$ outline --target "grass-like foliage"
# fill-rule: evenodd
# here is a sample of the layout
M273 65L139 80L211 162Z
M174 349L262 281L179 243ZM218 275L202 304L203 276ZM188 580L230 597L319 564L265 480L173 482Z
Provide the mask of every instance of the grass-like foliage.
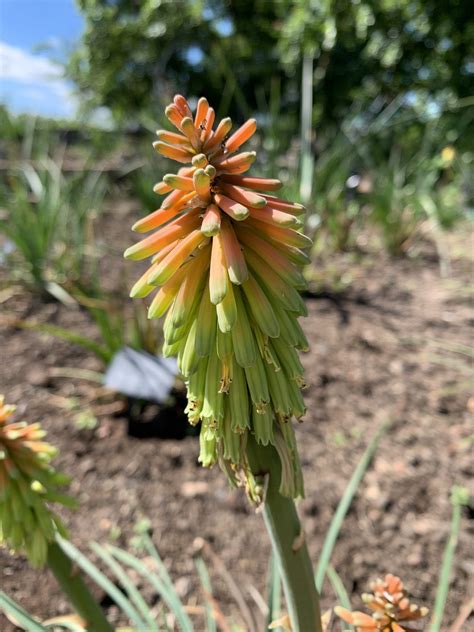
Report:
M61 165L46 157L34 167L30 162L25 162L9 174L1 192L3 198L2 205L5 209L0 218L0 229L14 245L11 255L15 262L12 268L15 276L34 285L37 290L54 293L54 284L61 284L80 280L85 270L91 223L96 214L100 211L106 188L105 181L99 173L83 171L67 177L61 169Z

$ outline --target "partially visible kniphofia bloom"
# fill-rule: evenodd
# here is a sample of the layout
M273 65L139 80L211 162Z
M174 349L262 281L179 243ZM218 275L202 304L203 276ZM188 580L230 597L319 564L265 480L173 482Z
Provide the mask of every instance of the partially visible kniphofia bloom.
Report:
M202 420L200 461L206 466L219 462L232 480L243 479L250 488L252 481L246 455L246 443L250 433L260 445L274 445L280 457L282 468L281 493L292 497L303 496L303 485L291 419L303 417L305 407L300 390L305 381L297 350L307 350L307 342L297 318L307 312L298 291L306 286L300 267L309 261L304 251L312 242L299 231L304 210L301 205L280 199L272 193L281 187L280 181L244 175L256 158L255 152L234 153L256 132L256 121L252 118L231 134L232 121L227 117L214 126L215 112L204 97L199 100L194 116L185 98L177 94L165 113L178 132L159 131L154 147L161 154L186 165L175 174L166 175L154 188L156 193L166 195L159 209L137 222L132 229L139 232L155 232L126 250L125 257L136 260L151 257L151 265L131 290L131 297L144 297L156 291L148 311L151 318L166 315L164 323L164 352L166 356L177 355L179 367L186 380L188 395L187 414L192 425Z
M424 617L428 614L428 609L417 605L410 602L403 584L400 578L388 573L384 579L378 579L370 584L372 593L362 594L363 602L373 611L371 615L357 611L353 612L341 607L336 607L335 612L345 622L355 626L358 632L372 632L376 631L385 632L414 632L416 628L408 627L412 622Z
M50 462L56 451L54 447L42 440L45 434L39 423L29 424L23 421L17 422L9 421L16 407L4 405L4 397L0 395L0 543L18 551L25 551L32 564L39 566L45 562L48 543L54 539L56 529L65 536L65 530L58 516L49 509L47 502L56 502L70 506L75 504L70 498L58 492L59 488L67 484L69 479L51 466Z

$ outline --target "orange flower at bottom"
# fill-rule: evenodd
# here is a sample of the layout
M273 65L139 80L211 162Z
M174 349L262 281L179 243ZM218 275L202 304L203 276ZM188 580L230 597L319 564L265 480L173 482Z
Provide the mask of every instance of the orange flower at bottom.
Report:
M357 611L352 612L339 606L334 609L335 613L345 622L356 627L358 632L415 632L414 628L406 627L406 622L415 621L428 615L428 609L417 605L410 602L403 584L400 578L391 574L387 574L384 579L378 579L370 584L372 592L363 594L362 598L365 604L373 611L372 615Z

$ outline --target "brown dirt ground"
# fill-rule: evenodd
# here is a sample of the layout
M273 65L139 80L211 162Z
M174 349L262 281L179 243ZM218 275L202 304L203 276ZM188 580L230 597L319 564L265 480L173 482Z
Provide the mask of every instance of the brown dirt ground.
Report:
M450 489L453 484L469 485L472 472L473 400L465 383L473 376L468 357L453 350L458 345L472 345L473 314L468 285L471 278L470 245L466 235L451 238L452 270L449 278L440 278L439 267L430 250L411 259L390 260L384 257L344 255L331 258L330 267L350 282L343 294L308 298L309 317L303 322L312 350L303 357L309 384L306 394L308 412L298 434L306 483L306 499L299 505L313 561L316 559L333 513L356 464L378 426L389 419L392 423L346 517L332 560L356 606L371 579L390 571L402 577L416 602L432 606L450 521ZM207 540L235 579L246 600L257 610L251 592L264 592L269 546L261 518L248 504L242 492L231 490L218 468L207 472L197 464L198 444L192 436L182 441L130 438L122 414L112 412L117 400L87 381L49 376L52 367L67 367L100 370L102 365L90 354L66 342L30 331L4 327L0 332L1 355L0 384L8 402L18 404L18 417L42 421L52 443L60 448L57 466L74 477L71 489L81 502L81 511L64 513L74 543L85 551L89 540L108 541L113 534L120 545L128 548L134 525L143 515L151 519L155 542L184 600L191 605L202 602L193 561L196 537ZM24 559L0 549L1 588L33 614L43 618L70 611L48 571L32 571ZM443 630L447 629L473 590L474 562L472 553L473 507L464 510ZM23 292L4 293L1 308L6 313L93 332L85 313L52 303L46 304ZM207 556L219 601L225 613L241 621L235 600ZM100 421L94 430L78 429L73 415L89 406ZM336 603L328 583L322 593L324 609ZM117 619L117 609L104 599L112 621ZM0 616L0 629L7 631L14 628ZM128 237L125 230L116 251ZM71 411L73 397L78 406Z

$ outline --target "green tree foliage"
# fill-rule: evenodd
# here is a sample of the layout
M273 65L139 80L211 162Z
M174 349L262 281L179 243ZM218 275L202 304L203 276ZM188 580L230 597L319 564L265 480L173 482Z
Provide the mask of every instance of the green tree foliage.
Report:
M415 91L442 101L473 94L474 23L470 0L121 0L76 0L86 20L86 28L81 42L69 61L68 72L88 104L108 106L117 120L157 120L158 113L174 91L179 90L191 97L205 94L223 112L234 102L232 115L239 120L254 110L265 111L275 85L279 85L279 107L287 114L298 112L302 55L309 52L314 55L316 99L314 112L315 122L339 122L351 103L359 111L376 98L389 102L397 95Z
M255 89L265 75L268 84L273 69L279 70L276 58L276 35L272 26L276 15L269 2L263 1L235 3L235 11L220 3L201 0L77 0L86 20L86 28L80 45L72 55L67 70L88 105L109 107L117 120L137 119L137 115L157 121L164 106L177 89L188 95L200 96L205 91L207 98L224 111L235 100L240 111L230 113L242 119L255 105ZM241 28L231 20L233 13ZM245 23L253 13L252 23Z
M472 7L468 1L434 0L306 0L302 2L288 2L288 12L278 44L285 67L293 68L300 63L303 52L314 54L317 95L315 112L318 119L339 121L352 102L362 107L377 98L389 103L398 95L415 92L434 97L442 102L454 97L464 97L473 94L474 21L472 17Z

